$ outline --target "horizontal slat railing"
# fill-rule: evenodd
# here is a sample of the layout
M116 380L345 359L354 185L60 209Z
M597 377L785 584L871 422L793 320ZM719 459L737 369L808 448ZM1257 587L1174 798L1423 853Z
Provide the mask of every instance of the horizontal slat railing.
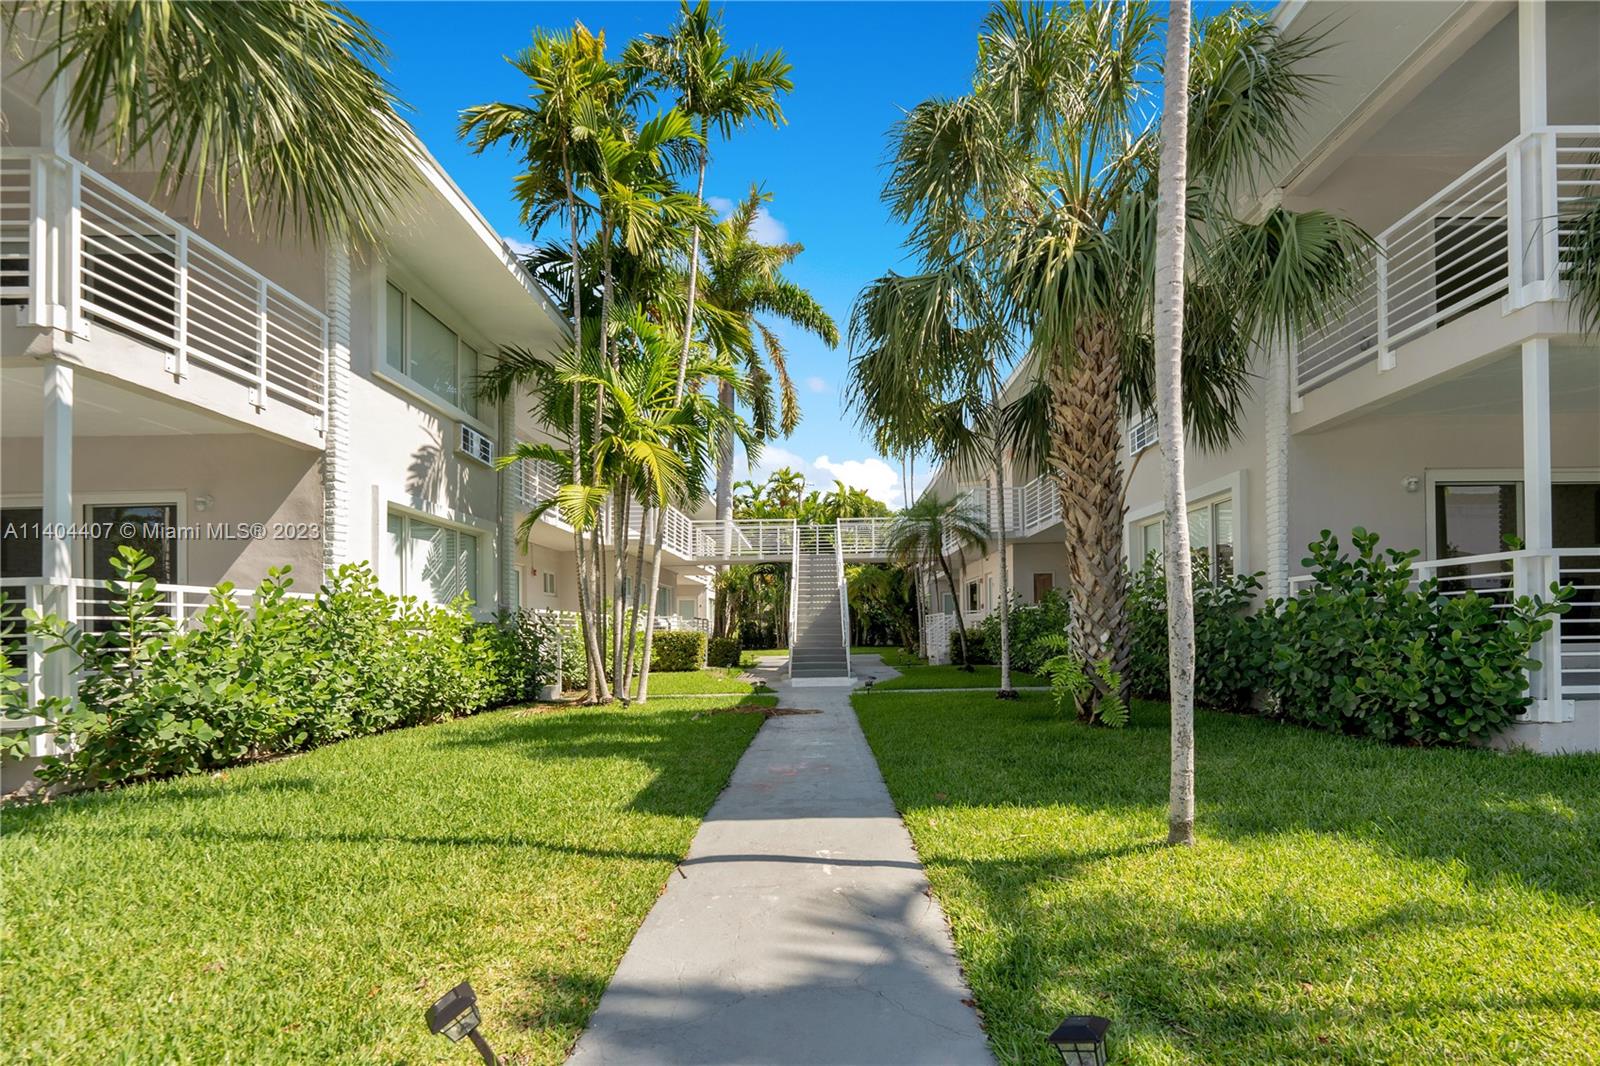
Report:
M0 162L0 304L25 303L30 294L31 262L31 222L33 215L33 169L30 157L7 154Z
M10 150L0 165L0 300L18 302L32 298L32 283L46 269L32 235L39 159L65 171L76 216L61 227L72 246L61 275L67 301L81 309L91 323L132 337L166 354L166 369L181 381L194 366L240 383L254 408L280 404L311 414L320 428L326 411L328 333L323 312L119 185L76 160L32 150Z
M1517 568L1525 565L1532 574L1554 575L1574 590L1565 614L1557 617L1554 625L1561 669L1561 693L1565 698L1600 696L1600 547L1512 551L1434 560L1412 560L1414 581L1436 578L1441 596L1460 596L1471 592L1490 599L1496 609L1508 608L1517 594ZM1315 586L1314 575L1297 575L1289 579L1291 595ZM1549 598L1548 582L1536 576L1528 592Z
M1377 235L1365 279L1348 304L1300 339L1295 362L1295 390L1301 396L1372 362L1391 367L1396 349L1458 318L1517 291L1516 286L1539 280L1527 270L1548 270L1550 252L1563 257L1574 222L1600 195L1600 127L1556 127L1520 136L1477 164ZM1523 202L1546 204L1545 217L1519 218ZM1517 193L1522 184L1538 179L1545 186L1536 197ZM1550 298L1559 289L1552 284L1531 298ZM1524 159L1537 159L1537 166L1525 173Z

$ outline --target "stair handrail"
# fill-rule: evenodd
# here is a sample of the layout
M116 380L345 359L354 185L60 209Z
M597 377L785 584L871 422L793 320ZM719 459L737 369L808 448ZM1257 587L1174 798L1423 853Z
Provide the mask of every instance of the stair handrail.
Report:
M838 590L840 606L841 638L844 648L846 667L845 677L852 676L850 644L849 620L847 594L847 583L844 566L842 535L836 524L835 533L835 552Z
M788 638L789 651L788 664L788 671L791 681L794 675L794 659L797 623L800 569L799 563L800 553L798 530L791 537L791 563Z

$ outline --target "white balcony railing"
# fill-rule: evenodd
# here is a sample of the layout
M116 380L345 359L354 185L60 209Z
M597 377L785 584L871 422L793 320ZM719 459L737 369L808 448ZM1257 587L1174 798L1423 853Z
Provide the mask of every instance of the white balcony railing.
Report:
M890 534L895 520L890 517L840 519L837 524L837 537L839 549L843 557L883 558L887 556L891 539Z
M1294 364L1297 395L1303 395L1376 360L1381 370L1394 367L1396 349L1455 319L1506 297L1515 306L1559 296L1558 265L1563 260L1574 221L1600 197L1600 127L1557 127L1521 136L1466 172L1376 236L1366 280L1345 309L1302 339Z
M75 159L10 147L0 169L0 298L9 303L64 305L67 328L100 327L133 337L165 354L165 369L181 382L196 366L243 385L248 402L258 410L280 403L312 415L320 429L326 408L327 320L323 312ZM59 228L63 249L51 253L48 232ZM44 307L33 306L29 319L45 323Z

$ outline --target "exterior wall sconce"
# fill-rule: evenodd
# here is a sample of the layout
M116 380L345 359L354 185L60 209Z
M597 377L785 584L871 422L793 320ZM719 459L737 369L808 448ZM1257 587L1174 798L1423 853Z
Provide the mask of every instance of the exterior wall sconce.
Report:
M1415 493L1419 491L1421 486L1421 479L1417 476L1413 475L1409 475L1402 478L1402 487L1409 493Z
M209 494L203 493L196 496L193 501L194 509L198 512L205 512L210 510L214 503L214 498Z

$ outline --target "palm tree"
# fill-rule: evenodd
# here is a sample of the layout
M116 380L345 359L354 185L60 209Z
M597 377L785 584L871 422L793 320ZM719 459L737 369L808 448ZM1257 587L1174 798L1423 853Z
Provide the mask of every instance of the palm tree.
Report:
M706 298L737 325L707 340L742 365L753 383L751 425L763 440L794 431L800 416L797 393L788 374L783 346L763 317L775 317L816 335L832 348L840 340L835 323L810 293L783 275L781 270L804 250L801 244L764 245L752 233L761 208L771 197L753 186L748 196L711 231L706 250ZM731 519L734 452L731 442L726 442L718 463L716 518L724 524ZM775 373L780 395L778 416L775 421L770 386ZM719 391L719 401L731 409L735 400L731 389Z
M963 575L965 552L970 548L982 553L987 549L988 529L981 516L959 497L945 498L929 493L898 514L890 528L888 554L895 564L906 568L923 569L938 567L944 575L952 594L959 597L960 586L950 567L945 545L948 539L956 544ZM972 670L964 614L958 599L956 612L964 669Z
M1002 377L1012 358L1012 331L1003 312L1006 302L994 263L979 255L948 262L942 253L924 255L936 269L919 275L888 274L869 285L856 300L851 321L853 403L885 452L906 452L925 447L962 477L984 472L994 491L985 495L994 521L1002 591L999 607L1000 664L998 698L1016 698L1010 674L1010 574L1007 553ZM921 182L915 172L925 164L918 134L910 125L902 128L890 199L902 221L911 221L918 209L893 191L898 185ZM979 239L970 228L984 224L983 215L963 207L957 219L938 222L946 236L967 243Z
M1009 333L1026 339L1033 376L1028 394L1008 409L1007 436L1020 460L1040 463L1055 477L1062 500L1074 656L1124 672L1129 646L1122 553L1123 483L1120 448L1123 418L1154 406L1152 317L1157 149L1146 93L1159 77L1161 19L1145 3L1043 7L1007 0L990 11L980 36L978 70L969 96L917 105L902 126L911 166L898 167L888 190L893 208L913 222L913 244L935 274L963 264L980 274L997 268ZM1252 347L1290 340L1343 306L1361 280L1368 240L1356 226L1325 213L1272 209L1248 222L1229 213L1227 197L1239 179L1283 154L1314 79L1299 68L1319 47L1313 38L1284 38L1269 18L1235 7L1203 22L1194 48L1189 91L1187 257L1182 387L1187 433L1202 448L1223 446L1234 435L1249 388ZM1099 672L1083 713L1090 715L1103 692Z
M570 33L536 30L532 45L507 60L528 80L530 104L498 102L467 108L462 114L459 132L477 153L500 143L522 152L528 168L515 185L524 220L535 233L551 216L564 215L568 224L568 295L574 364L581 365L585 355L582 248L583 207L578 199L581 153L591 149L603 114L626 104L630 90L619 69L605 58L605 36L592 34L579 22ZM589 666L590 698L609 699L599 647L599 563L588 555L583 533L575 528L575 556L578 572L578 597ZM583 418L570 419L570 467L574 485L583 485ZM578 403L580 385L572 383L573 405Z
M1171 0L1167 28L1167 53L1161 126L1154 273L1154 357L1160 446L1165 460L1166 554L1171 741L1169 844L1194 844L1194 608L1187 514L1182 396L1182 367L1186 215L1190 12L1188 0Z
M48 85L67 78L65 114L69 125L88 143L103 146L118 159L154 156L161 184L172 186L193 178L196 214L208 192L222 216L236 199L243 204L249 224L304 229L315 237L342 233L371 241L394 200L416 179L404 143L409 134L396 112L397 100L381 73L388 51L371 27L340 3L186 3L175 0L41 0L6 4L3 19L8 39L32 38L30 63L46 69Z

